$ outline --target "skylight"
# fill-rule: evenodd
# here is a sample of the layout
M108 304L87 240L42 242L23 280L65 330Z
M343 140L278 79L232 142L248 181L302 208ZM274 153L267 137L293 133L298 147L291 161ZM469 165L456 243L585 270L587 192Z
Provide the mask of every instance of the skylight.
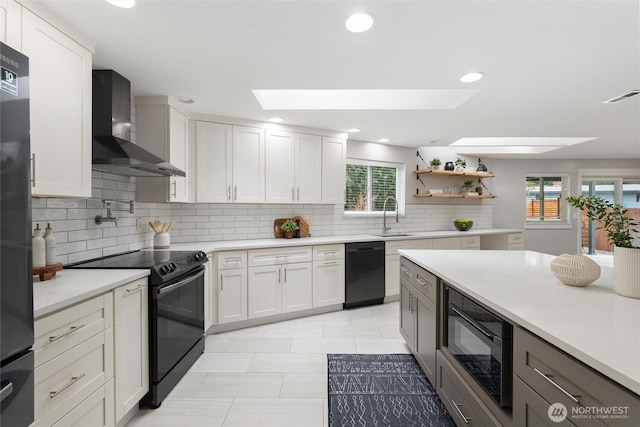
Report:
M457 89L445 90L417 89L348 89L346 90L252 90L254 95L264 110L410 110L455 109L480 91L478 90Z
M539 154L596 139L596 137L479 137L475 138L462 138L448 145L456 148L456 153L463 154Z

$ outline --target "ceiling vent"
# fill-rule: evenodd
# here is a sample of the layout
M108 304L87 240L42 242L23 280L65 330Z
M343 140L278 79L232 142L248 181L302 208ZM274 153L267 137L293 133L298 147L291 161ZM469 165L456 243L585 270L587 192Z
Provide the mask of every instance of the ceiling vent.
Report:
M640 90L633 90L629 92L616 97L606 101L603 102L605 103L616 103L624 100L634 96L640 94Z

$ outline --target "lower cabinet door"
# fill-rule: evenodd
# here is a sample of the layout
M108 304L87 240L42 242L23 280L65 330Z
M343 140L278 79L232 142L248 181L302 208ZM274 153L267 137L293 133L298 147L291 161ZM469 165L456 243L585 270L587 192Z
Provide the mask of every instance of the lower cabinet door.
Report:
M414 303L415 307L416 321L416 343L415 341L416 350L415 354L427 377L433 386L436 384L436 338L437 328L436 324L437 318L437 308L434 303L419 293Z
M281 269L282 273L282 313L290 312L312 308L312 279L313 275L311 262L299 263L283 265Z
M247 268L235 268L237 269L220 270L219 274L218 291L218 324L224 324L248 319L247 318Z
M400 277L400 255L385 255L385 295L386 297L398 295L399 291Z
M282 313L281 285L283 270L278 264L270 266L252 267L248 269L248 319L256 318L278 314Z
M149 303L147 281L143 279L114 289L114 305L115 377L115 412L116 422L123 418L130 410L137 407L140 400L149 390L149 347L148 311Z
M412 352L415 352L415 319L413 306L415 298L410 287L401 280L400 283L400 333L404 338L407 345Z
M338 261L314 261L313 294L313 307L317 307L335 304L342 304L345 300L344 262L340 260Z

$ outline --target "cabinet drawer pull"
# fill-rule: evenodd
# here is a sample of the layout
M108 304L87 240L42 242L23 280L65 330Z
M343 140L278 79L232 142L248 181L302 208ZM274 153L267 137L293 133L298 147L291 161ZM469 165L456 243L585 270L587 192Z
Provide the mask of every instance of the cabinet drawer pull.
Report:
M423 286L427 286L427 285L431 286L433 284L428 281L423 281L421 277L422 276L417 275L415 280Z
M174 191L173 192L171 195L173 198L177 197L177 180L174 180L172 183Z
M229 258L225 258L224 261L226 263L237 263L241 261L243 259L240 257L233 257Z
M469 420L472 418L467 418L463 413L460 408L461 404L457 404L453 399L451 402L458 413L462 418L465 424L469 424Z
M4 401L4 399L10 396L13 392L13 384L14 383L10 382L1 388L0 393L0 402Z
M235 185L234 188L234 200L237 200L238 196L236 195L238 194L237 189L237 185Z
M84 327L85 325L86 324L82 324L78 326L71 326L69 330L57 336L50 336L49 338L49 342L51 343L56 341Z
M224 285L223 278L224 277L221 273L220 277L221 291L225 290L224 289Z
M296 188L292 187L292 201L295 201L295 189Z
M287 281L287 268L284 268L284 283L288 282Z
M297 201L301 200L300 199L300 190L301 189L297 188Z
M408 275L412 272L407 268L403 266L401 266L401 268L402 272L403 272Z
M36 155L37 154L33 153L31 158L32 168L32 178L31 183L32 181L32 187L35 187L36 185Z
M227 189L227 200L231 200L231 186L229 185Z
M580 405L580 402L578 398L582 396L577 395L575 396L570 393L563 388L561 386L551 379L552 375L549 375L545 374L536 368L533 368L534 371L541 376L556 388L564 394L569 398L575 403L579 405Z
M133 288L126 289L125 292L129 294L129 293L133 293L142 290L144 284L139 284L139 285Z
M75 377L71 377L70 381L64 386L60 389L59 390L50 392L50 398L54 398L65 390L70 387L86 375L84 373L80 375Z
M330 262L325 262L324 265L327 266L334 265L338 265L338 262L334 261Z

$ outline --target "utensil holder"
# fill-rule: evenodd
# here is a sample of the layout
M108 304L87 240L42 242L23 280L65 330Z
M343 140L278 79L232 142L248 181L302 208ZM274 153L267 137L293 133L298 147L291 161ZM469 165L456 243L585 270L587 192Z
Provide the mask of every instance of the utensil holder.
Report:
M156 233L154 236L154 249L169 249L170 245L170 234L167 232L164 232L160 233Z

